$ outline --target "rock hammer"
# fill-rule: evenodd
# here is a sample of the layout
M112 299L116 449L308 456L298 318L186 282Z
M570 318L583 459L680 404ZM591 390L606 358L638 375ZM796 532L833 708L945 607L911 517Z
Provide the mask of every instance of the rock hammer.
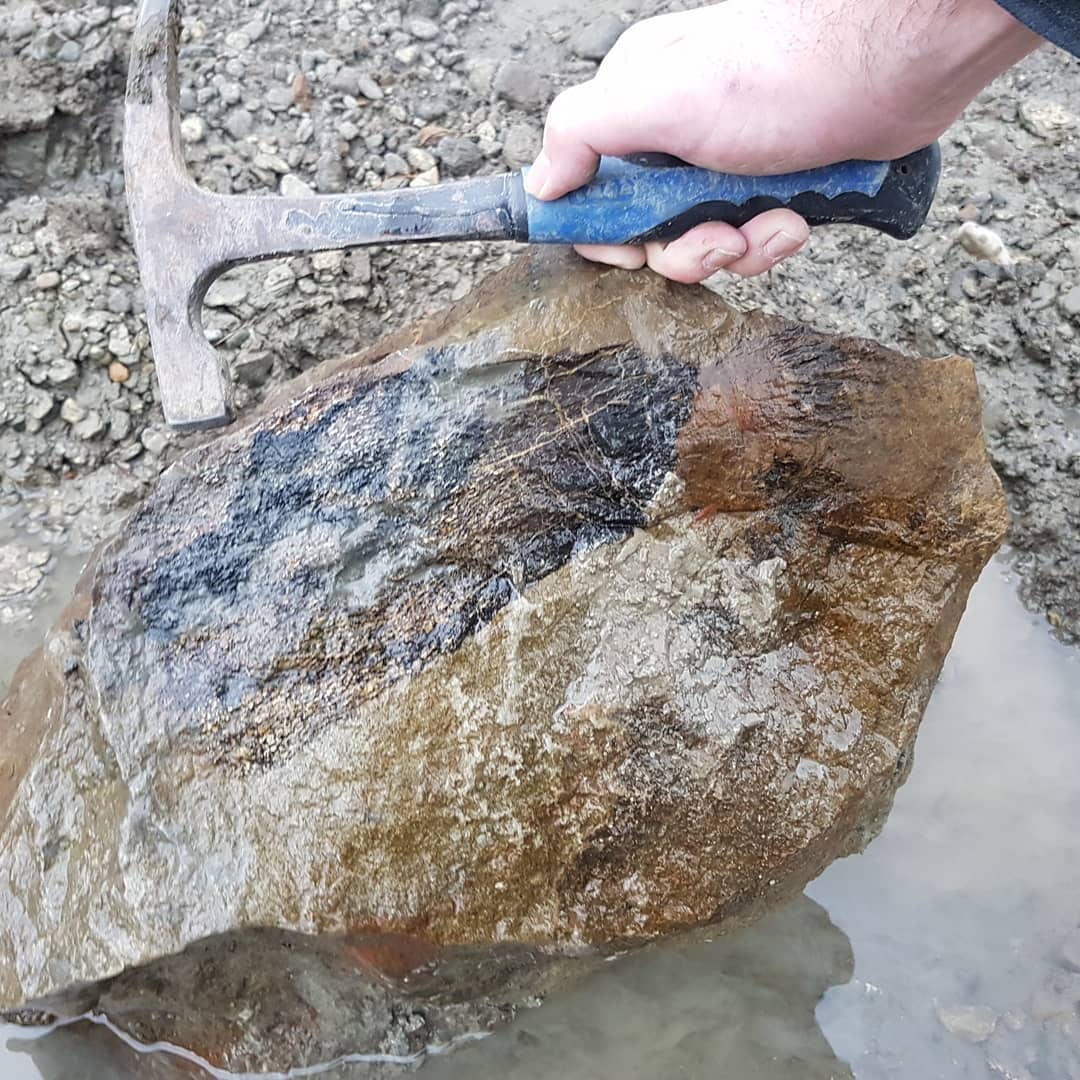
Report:
M455 181L428 187L291 198L270 194L221 196L198 187L189 175L181 150L178 81L179 0L141 0L134 32L126 98L124 150L127 201L146 304L146 313L165 420L176 429L189 430L225 425L233 419L233 390L226 362L209 344L202 323L202 302L212 281L231 266L259 260L367 245L458 240L499 240L551 244L624 244L677 237L696 224L715 219L739 226L766 209L787 206L814 225L846 223L868 226L900 239L912 237L924 223L936 192L941 156L936 144L894 161L849 161L823 168L772 176L746 176L712 172L663 155L602 159L595 179L560 200L542 203L525 193L523 172Z

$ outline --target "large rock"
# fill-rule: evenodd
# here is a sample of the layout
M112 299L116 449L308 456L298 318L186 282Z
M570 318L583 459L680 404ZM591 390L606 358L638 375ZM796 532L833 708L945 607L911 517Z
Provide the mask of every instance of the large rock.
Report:
M797 891L835 857L859 849L879 826L908 764L917 728L973 582L1005 531L1004 499L984 453L975 378L965 359L920 360L727 307L707 290L531 254L464 306L362 356L325 367L278 398L262 415L186 456L90 568L71 611L13 684L0 737L0 1004L30 1000L76 980L92 980L236 927L413 934L435 944L625 944L700 923L749 917Z

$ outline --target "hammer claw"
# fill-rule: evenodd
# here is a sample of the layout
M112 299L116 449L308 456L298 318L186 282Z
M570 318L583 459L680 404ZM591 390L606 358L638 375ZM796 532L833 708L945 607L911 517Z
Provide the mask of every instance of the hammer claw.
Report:
M185 167L179 134L178 65L178 0L141 0L134 36L126 100L124 155L129 216L146 299L146 311L164 413L170 425L190 429L228 424L234 414L228 368L206 339L201 320L203 298L213 279L230 266L270 258L373 244L459 239L526 239L525 195L520 175L478 178L423 188L287 199L276 195L215 195L196 186Z
M213 232L212 198L194 186L183 162L179 134L177 55L178 15L176 0L142 0L135 29L126 98L124 151L127 199L133 239L146 298L146 312L165 420L179 429L197 429L227 424L233 417L231 385L222 361L207 342L201 323L201 303L214 272L195 245L199 232ZM198 222L194 235L184 223Z

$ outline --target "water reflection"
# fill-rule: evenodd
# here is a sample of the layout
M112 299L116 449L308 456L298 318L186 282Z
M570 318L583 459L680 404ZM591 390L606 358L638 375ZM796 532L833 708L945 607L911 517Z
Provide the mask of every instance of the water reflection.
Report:
M624 958L535 1011L525 1012L513 1026L427 1066L424 1080L463 1080L482 1076L512 1077L516 1080L653 1080L677 1077L728 1077L740 1080L839 1080L853 1075L837 1059L815 1020L815 1006L828 988L849 981L853 960L848 940L819 905L804 897L745 931L718 939L650 949Z
M1062 967L1061 951L1080 921L1080 655L1051 639L1043 620L1023 610L1000 563L991 565L976 588L919 734L913 771L880 838L859 858L839 861L807 889L851 938L856 956L855 981L828 994L818 1014L827 1036L862 1080L898 1077L987 1077L988 1059L1002 1066L995 1074L1061 1079L1080 1076L1080 977ZM964 1005L986 1007L997 1019L994 1034L984 1043L972 1043L944 1028L937 1011ZM1074 1010L1071 1035L1041 1014ZM1071 1072L1050 1063L1071 1052ZM1049 995L1058 1005L1038 1004ZM1037 1044L1047 1044L1027 1062Z
M556 995L491 1037L429 1062L422 1073L429 1080L498 1076L510 1080L674 1077L805 1080L1013 1076L1033 1080L1080 1078L1080 935L1080 829L1080 663L1076 654L1053 641L1041 620L1023 611L1001 562L990 567L975 591L924 722L913 771L880 838L863 855L833 864L800 901L744 932L711 941L685 942L624 957ZM106 1031L86 1027L61 1031L34 1043L12 1039L10 1058L0 1048L0 1075L6 1080L175 1080L193 1073L173 1060L137 1058ZM990 1019L992 1031L941 1022L947 1010L969 1005ZM353 1068L328 1075L356 1080L374 1073Z

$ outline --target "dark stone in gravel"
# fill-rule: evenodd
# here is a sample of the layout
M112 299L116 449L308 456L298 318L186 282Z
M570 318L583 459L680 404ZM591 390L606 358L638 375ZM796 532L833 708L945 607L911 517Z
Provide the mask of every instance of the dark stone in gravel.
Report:
M616 14L604 14L594 20L577 33L571 41L571 51L580 58L601 61L614 45L626 28L626 23Z
M254 125L253 117L247 109L241 107L231 111L226 118L224 126L229 135L236 140L243 140L252 133Z
M450 176L465 176L474 173L484 163L484 157L478 145L471 139L451 136L443 139L439 143L437 149L443 172Z
M545 78L531 66L519 61L511 60L503 64L499 69L494 82L494 89L497 96L513 106L525 110L532 110L545 105L549 95L549 89Z
M339 193L345 190L346 182L346 174L344 166L338 157L328 152L320 156L316 168L315 176L318 190L324 193Z
M417 116L426 121L433 121L446 115L450 109L450 104L447 98L441 94L435 94L422 98L415 103L414 111Z
M529 124L519 123L510 126L505 135L504 140L503 155L506 162L511 168L521 168L531 164L535 159L541 147L541 141L538 132Z
M357 97L360 93L360 81L362 74L358 69L350 67L343 67L329 79L329 86L337 92Z

